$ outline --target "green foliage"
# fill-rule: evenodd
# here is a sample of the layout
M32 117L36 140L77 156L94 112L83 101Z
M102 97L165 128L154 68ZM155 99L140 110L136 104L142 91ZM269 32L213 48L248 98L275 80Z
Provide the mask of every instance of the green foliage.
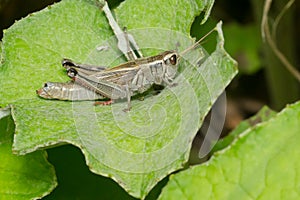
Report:
M15 127L9 111L8 109L0 109L0 156L1 160L0 165L0 199L6 199L4 200L13 199L32 199L40 197L40 198L50 193L57 184L54 169L47 161L47 155L45 151L38 151L28 155L22 156L17 156L12 153L12 140Z
M260 26L256 24L240 24L231 22L233 23L225 23L223 27L224 37L227 42L224 45L226 50L232 57L238 61L239 74L241 75L245 74L252 75L256 73L263 67L263 63L261 58L262 42L261 38ZM204 25L199 28L198 24L200 20L197 18L193 26L192 31L192 35L198 38L203 34L211 29L217 21L212 16ZM214 42L211 40L207 40L203 45L208 52L214 49Z
M269 120L277 113L265 106L254 116L246 120L241 122L231 133L224 138L221 139L217 141L213 147L211 154L215 153L215 152L225 148L231 144L236 138L246 130L250 128L255 126L256 124Z
M233 57L239 61L239 71L244 74L248 74L250 75L255 73L261 69L262 65L260 57L261 45L260 31L260 27L256 25L239 25L235 23L227 24L224 28L224 36L227 41L232 41L225 44L227 50Z
M226 199L299 199L299 187L300 181L299 177L300 167L299 157L300 153L299 143L300 117L300 101L296 104L289 106L272 118L253 127L247 129L236 139L234 143L215 155L205 164L198 166L192 167L182 172L171 176L167 185L163 190L160 199Z
M72 145L63 145L58 147L49 149L47 151L48 155L48 159L55 167L58 184L54 191L50 193L51 194L42 199L45 200L54 200L76 199L80 200L91 199L112 199L133 200L135 199L119 186L116 182L111 179L106 177L100 176L91 172L85 162L84 156L79 148ZM156 199L158 195L156 191Z
M126 102L119 102L111 106L103 107L94 107L91 102L75 102L51 101L38 98L34 91L47 81L55 81L66 82L68 78L60 64L61 58L70 58L79 62L111 66L125 61L116 48L116 41L103 13L89 1L77 1L65 0L30 16L16 23L6 31L3 40L3 58L5 62L0 68L0 92L1 98L0 105L12 104L12 115L16 125L13 150L20 154L26 154L42 148L48 148L60 144L69 143L79 147L84 154L88 166L94 173L109 177L118 183L131 195L143 199L159 181L172 172L181 168L188 158L192 140L201 125L202 121L213 103L237 72L235 63L223 48L224 41L220 24L217 30L217 42L214 53L203 58L203 48L185 56L180 66L180 72L175 81L178 87L166 88L157 96L147 95L144 101L133 100L133 109L128 114L122 111L126 106ZM144 55L151 55L156 52L178 48L182 50L192 43L189 36L190 26L194 19L201 11L206 11L207 18L213 2L191 1L169 1L164 3L160 1L147 1L148 6L144 7L145 1L136 1L128 0L116 9L116 16L121 26L126 25L129 31L133 34L141 48L147 48ZM110 45L110 50L101 52L97 51L97 46Z

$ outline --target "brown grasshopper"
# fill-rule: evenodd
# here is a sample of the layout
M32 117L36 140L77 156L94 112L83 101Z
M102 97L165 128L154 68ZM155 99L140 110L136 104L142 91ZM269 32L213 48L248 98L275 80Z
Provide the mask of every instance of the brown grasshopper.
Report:
M42 89L37 90L37 94L41 97L48 99L71 100L95 100L107 98L111 99L110 101L98 103L95 104L109 104L113 102L113 100L126 98L128 103L127 112L131 107L131 97L137 93L142 93L149 89L154 84L169 86L175 85L173 81L177 73L178 68L178 64L183 54L199 45L202 40L214 30L212 30L192 46L180 53L174 50L166 51L154 56L146 57L142 57L141 51L132 51L138 48L132 36L125 31L121 30L113 18L106 3L103 8L103 9L116 36L119 41L118 46L129 61L123 64L110 68L100 67L75 63L68 59L64 59L61 64L66 68L68 76L72 79L72 82L64 83L47 82Z

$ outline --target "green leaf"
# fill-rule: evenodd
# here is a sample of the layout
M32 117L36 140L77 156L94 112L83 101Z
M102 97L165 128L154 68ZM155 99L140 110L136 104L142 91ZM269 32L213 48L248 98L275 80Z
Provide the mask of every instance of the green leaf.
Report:
M24 19L17 22L11 27L4 32L3 43L3 55L4 63L0 68L0 97L1 101L0 105L4 106L16 100L25 99L37 99L36 90L41 87L44 82L49 81L65 82L69 80L60 64L63 58L70 58L79 61L84 61L88 58L88 53L103 41L109 38L112 34L104 16L94 5L81 1L64 1L53 6L47 8L41 11L30 15Z
M2 63L2 55L3 57L2 50L2 42L0 42L0 66Z
M126 25L127 29L148 28L159 27L181 32L189 35L190 29L195 17L204 11L204 17L201 23L204 23L207 19L210 14L214 1L210 0L211 1L192 0L194 1L177 1L171 0L167 2L163 2L156 0L150 2L143 0L127 0L119 6L116 11L118 21L122 25ZM145 3L148 5L145 8ZM146 16L145 13L150 13Z
M34 92L46 81L64 81L68 80L64 70L60 66L60 62L63 57L70 58L79 62L102 65L112 65L125 61L116 48L116 42L104 16L97 7L87 1L76 1L66 0L22 20L6 31L3 41L3 47L6 62L0 69L0 92L2 105L13 102L12 114L16 124L16 134L14 138L14 151L23 154L58 144L70 143L80 148L84 154L90 170L98 174L112 178L122 186L128 193L135 197L144 198L157 182L170 173L181 168L188 158L192 140L200 126L204 117L217 97L225 88L236 73L236 64L223 48L224 41L220 24L217 30L218 34L216 50L210 55L201 60L204 49L199 49L185 56L180 66L180 72L175 80L177 87L166 88L158 95L147 95L144 101L132 100L132 109L128 114L122 111L126 106L126 102L117 102L111 106L101 107L94 107L92 102L75 102L51 101L38 98ZM151 55L155 52L179 48L181 51L192 44L189 35L189 28L195 16L205 9L209 13L213 2L191 1L136 1L128 0L121 4L116 12L116 16L121 26L126 26L128 30L135 38L145 55ZM110 47L108 51L96 51L97 47L105 45ZM163 13L166 19L160 19ZM25 76L20 83L18 79Z
M48 159L55 167L56 175L58 180L59 186L50 194L43 198L43 200L54 200L61 199L59 200L70 199L86 200L91 199L110 199L133 200L137 200L131 196L125 191L115 182L109 178L97 175L94 173L92 173L86 165L84 157L81 152L80 149L72 145L64 145L59 147L46 150L48 154ZM157 194L155 199L157 199L158 194Z
M9 109L0 109L0 160L1 158L0 167L0 199L12 199L16 200L23 199L37 199L42 197L50 193L54 188L57 185L55 173L53 167L47 161L47 155L45 151L40 151L36 152L23 156L19 156L12 154L12 137L15 129L13 121L10 114Z
M214 145L210 153L212 154L227 147L228 146L242 133L248 129L255 126L257 124L268 120L272 118L272 117L277 113L266 106L264 106L257 114L248 119L243 121L231 132L225 137L217 141Z
M0 120L3 118L7 117L11 115L10 109L8 107L6 108L0 108Z
M172 176L161 194L160 199L252 199L300 199L299 189L300 181L298 174L300 173L300 150L299 143L300 137L299 133L300 127L300 102L288 107L271 119L243 132L233 145L225 150L220 152L204 165L196 166Z

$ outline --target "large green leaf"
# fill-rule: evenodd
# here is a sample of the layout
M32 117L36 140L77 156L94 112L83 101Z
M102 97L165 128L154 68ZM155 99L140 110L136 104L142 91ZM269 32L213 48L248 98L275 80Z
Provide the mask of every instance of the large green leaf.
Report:
M266 106L264 106L257 114L248 119L243 121L232 131L224 138L221 139L215 142L213 142L213 146L211 151L210 154L214 154L217 151L219 151L227 147L241 134L246 130L250 128L255 126L257 124L268 120L272 118L272 117L277 113Z
M16 124L16 134L14 140L14 151L21 154L31 152L37 149L65 143L70 143L80 147L86 158L87 163L93 172L115 179L127 192L136 197L144 198L154 185L168 174L180 168L187 161L192 140L200 126L204 117L217 97L225 88L236 73L236 64L222 47L224 42L220 24L218 28L218 40L215 52L201 61L203 50L199 49L186 55L180 66L180 72L175 81L178 87L166 88L158 95L147 95L144 101L132 100L132 109L128 114L122 111L126 106L126 102L121 102L105 107L94 107L91 102L69 102L44 100L37 97L34 91L47 81L64 81L68 80L60 64L60 60L64 57L71 58L76 61L102 65L110 65L124 61L116 49L116 42L104 16L96 6L86 1L76 1L66 0L38 13L34 14L19 22L6 31L3 41L3 47L5 63L0 69L0 86L1 104L13 103L12 114ZM151 55L155 52L178 48L182 50L192 44L189 35L189 29L194 17L204 10L210 11L212 2L192 1L137 1L127 0L117 9L116 16L122 26L127 26L128 30L134 35L141 49L147 48L144 54ZM98 46L110 46L108 51L96 51Z
M18 200L25 199L38 199L50 193L56 185L56 178L53 166L48 163L47 159L47 155L45 151L40 151L36 152L23 156L17 156L12 153L12 140L15 127L9 111L8 109L0 109L0 180L0 199L6 200L11 199Z
M299 191L300 183L299 172L300 174L300 149L299 145L300 137L300 101L296 104L289 106L273 118L267 121L250 128L243 132L231 146L212 157L210 161L202 165L193 167L170 177L168 184L163 190L160 199L260 199L300 199Z

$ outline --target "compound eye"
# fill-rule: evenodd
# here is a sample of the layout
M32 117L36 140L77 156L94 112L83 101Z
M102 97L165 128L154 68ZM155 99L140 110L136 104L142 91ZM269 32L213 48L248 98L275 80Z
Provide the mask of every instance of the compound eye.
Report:
M174 53L174 55L172 55L169 59L170 64L175 65L177 64L177 57Z

